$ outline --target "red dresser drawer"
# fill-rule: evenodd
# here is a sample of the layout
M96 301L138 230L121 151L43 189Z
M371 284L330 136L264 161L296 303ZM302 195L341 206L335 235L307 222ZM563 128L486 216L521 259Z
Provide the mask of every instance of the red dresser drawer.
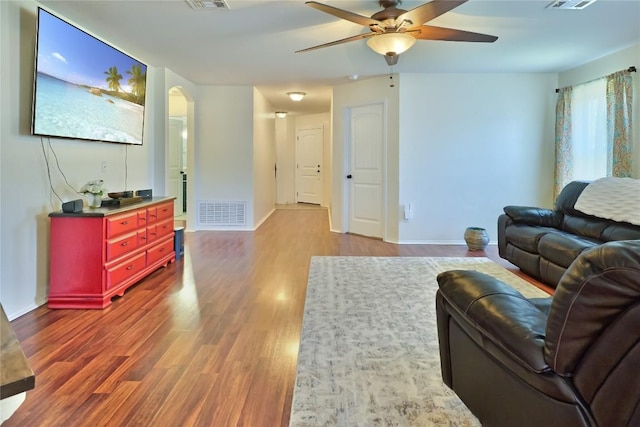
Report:
M157 219L160 220L169 218L173 218L174 212L173 203L166 203L157 206Z
M157 207L153 206L155 207L150 207L146 209L147 215L147 223L150 224L155 222L156 220L157 222Z
M146 254L143 252L130 259L107 270L106 290L114 288L135 274L145 269L146 265Z
M137 235L138 247L142 247L148 243L147 236L147 231L146 227L137 231Z
M170 234L174 231L174 221L172 217L171 219L162 221L157 224L156 229L157 237L160 238L166 236Z
M130 213L107 218L107 238L111 238L115 236L130 232L135 230L138 226L138 216L137 212L132 212L134 213Z
M161 259L169 254L173 252L173 239L169 239L147 251L147 265L150 265Z
M106 247L107 261L115 259L123 255L132 251L138 247L138 233L131 233L124 236L114 239L107 240Z
M138 218L138 226L141 227L145 226L147 223L147 211L146 209L142 209L137 212Z
M154 225L151 225L146 228L146 235L147 243L151 243L157 240L157 227L154 223Z

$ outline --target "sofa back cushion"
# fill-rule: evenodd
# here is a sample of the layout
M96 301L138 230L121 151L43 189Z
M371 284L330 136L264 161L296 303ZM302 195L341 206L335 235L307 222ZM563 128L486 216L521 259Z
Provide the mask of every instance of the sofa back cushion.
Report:
M566 214L574 216L585 216L585 214L574 209L575 204L583 190L584 190L589 183L588 181L572 181L563 188L556 201L556 209Z
M590 217L588 218L569 215L565 215L563 218L561 229L566 232L593 239L600 240L603 233L612 222L613 221Z
M640 239L640 226L625 223L621 223L610 220L584 216L563 215L561 229L566 232L580 236L605 242L623 240L636 240Z
M629 240L640 240L640 226L636 226L631 224L623 223L610 222L608 226L604 229L600 239L604 241Z

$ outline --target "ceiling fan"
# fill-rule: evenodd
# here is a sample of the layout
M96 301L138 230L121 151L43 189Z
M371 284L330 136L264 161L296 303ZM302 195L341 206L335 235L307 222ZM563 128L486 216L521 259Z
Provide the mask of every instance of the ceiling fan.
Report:
M384 9L368 17L314 1L309 1L305 4L315 9L369 28L370 32L300 50L296 52L304 52L335 45L363 39L367 39L367 44L375 51L383 55L389 66L397 63L399 55L411 47L417 39L426 40L458 41L471 42L493 42L497 40L496 36L489 35L460 30L427 25L425 23L463 4L469 0L433 0L408 11L398 8L403 0L379 0L378 4Z

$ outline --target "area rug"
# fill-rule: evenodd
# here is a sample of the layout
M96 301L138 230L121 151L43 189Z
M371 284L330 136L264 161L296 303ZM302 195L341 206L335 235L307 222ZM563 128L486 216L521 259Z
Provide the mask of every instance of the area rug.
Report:
M442 383L440 365L435 310L436 277L439 272L455 269L477 270L494 276L509 284L528 297L542 297L548 295L487 258L403 257L312 257L310 268L290 425L294 427L323 426L480 426L479 422L452 391Z

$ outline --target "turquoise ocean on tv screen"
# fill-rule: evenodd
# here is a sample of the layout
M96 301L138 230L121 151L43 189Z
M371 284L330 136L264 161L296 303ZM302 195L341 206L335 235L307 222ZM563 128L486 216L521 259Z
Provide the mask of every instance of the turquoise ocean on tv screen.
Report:
M92 94L87 87L76 85L38 72L37 80L36 109L34 119L34 134L104 141L121 142L133 144L142 144L142 138L144 106L104 94L100 95Z

